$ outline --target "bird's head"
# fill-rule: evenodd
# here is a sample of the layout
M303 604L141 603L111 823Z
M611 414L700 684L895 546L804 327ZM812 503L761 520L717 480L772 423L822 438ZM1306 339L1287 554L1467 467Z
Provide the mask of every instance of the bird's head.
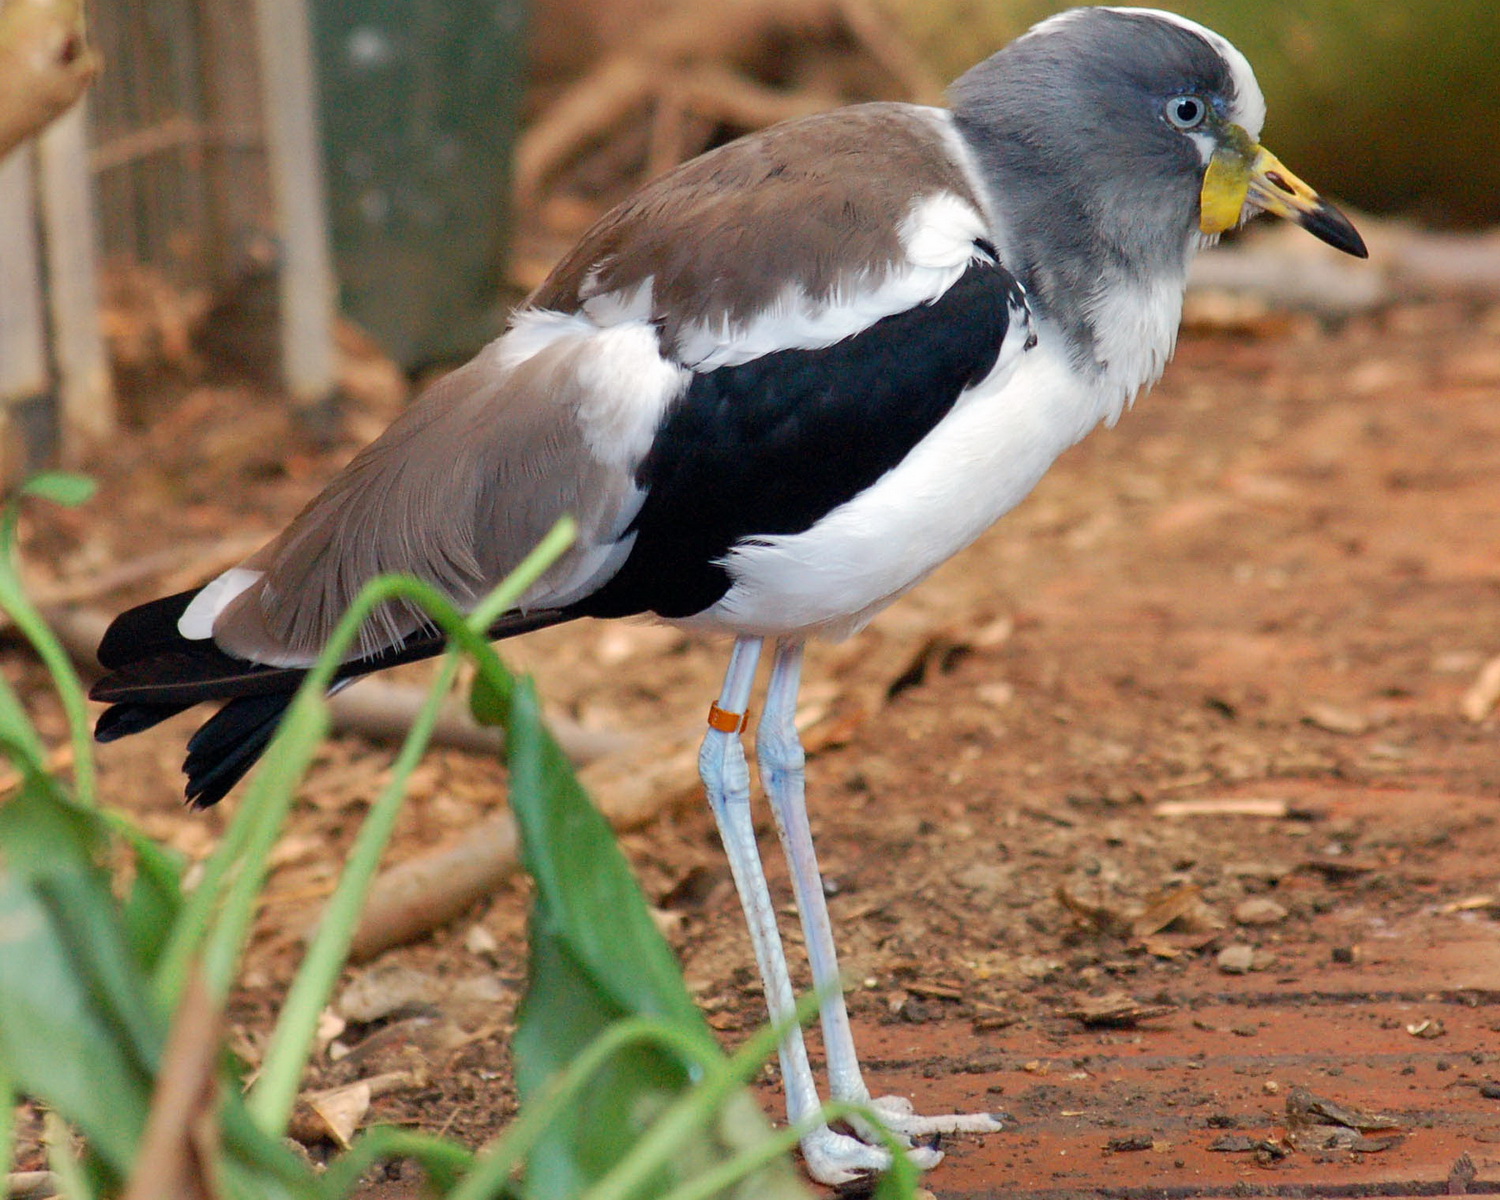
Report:
M1261 211L1290 219L1339 250L1365 257L1365 244L1347 218L1257 143L1266 112L1263 97L1247 59L1224 38L1178 15L1148 9L1097 7L1070 10L1045 21L960 79L951 90L957 118L975 130L988 164L1013 163L1042 212L1055 211L1054 229L1082 213L1094 239L1119 246L1148 246L1156 237L1217 236Z

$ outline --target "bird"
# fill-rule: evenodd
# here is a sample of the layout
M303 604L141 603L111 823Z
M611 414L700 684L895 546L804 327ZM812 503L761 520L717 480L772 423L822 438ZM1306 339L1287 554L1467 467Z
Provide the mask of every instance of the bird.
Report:
M472 608L565 513L577 521L577 540L488 631L495 640L579 618L641 616L733 639L726 676L710 706L698 765L749 926L771 1018L790 1026L779 1047L788 1121L816 1126L800 1142L809 1175L832 1184L890 1167L890 1155L867 1128L815 1125L820 1092L794 1014L794 991L756 839L745 734L759 660L772 647L754 754L785 853L821 1014L829 1096L873 1107L921 1168L938 1161L937 1134L998 1130L995 1113L919 1116L904 1098L872 1098L858 1061L805 805L805 757L794 722L805 644L852 635L1021 501L1062 451L1121 415L1162 373L1175 346L1189 264L1196 252L1260 211L1289 219L1344 253L1367 256L1353 223L1259 144L1266 104L1248 60L1223 37L1179 15L1134 7L1083 7L1047 18L954 81L945 107L878 101L797 119L728 142L659 176L603 216L512 315L504 333L418 398L268 545L199 589L155 600L119 615L99 646L100 742L136 733L205 700L223 704L188 742L186 796L197 807L217 803L263 752L302 677L361 586L385 572L416 576ZM417 608L390 601L367 621L337 683L438 653L443 641Z

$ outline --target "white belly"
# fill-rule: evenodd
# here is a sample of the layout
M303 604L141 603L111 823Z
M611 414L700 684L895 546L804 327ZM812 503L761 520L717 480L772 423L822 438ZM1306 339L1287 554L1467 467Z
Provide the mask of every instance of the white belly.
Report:
M1044 342L972 389L917 447L873 485L800 534L771 536L735 547L724 560L735 583L712 608L678 623L745 635L841 638L859 630L879 611L969 543L1028 494L1058 455L1118 408L1118 388L1080 377Z

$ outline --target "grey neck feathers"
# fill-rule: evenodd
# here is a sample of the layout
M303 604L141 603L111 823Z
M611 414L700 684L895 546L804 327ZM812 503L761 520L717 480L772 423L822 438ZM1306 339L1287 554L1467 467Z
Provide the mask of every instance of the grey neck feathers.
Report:
M1009 125L996 110L976 111L959 94L954 97L954 124L974 156L995 221L1005 264L1023 280L1040 315L1063 332L1075 363L1104 374L1110 365L1101 361L1096 316L1109 307L1104 298L1118 289L1146 292L1165 286L1181 286L1185 280L1196 210L1196 195L1152 197L1100 155L1078 154L1075 148Z

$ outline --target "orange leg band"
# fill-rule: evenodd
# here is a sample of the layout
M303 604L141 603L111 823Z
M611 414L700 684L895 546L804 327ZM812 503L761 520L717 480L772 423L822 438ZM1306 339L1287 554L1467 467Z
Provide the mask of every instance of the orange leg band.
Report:
M711 729L727 733L741 733L747 728L749 713L735 713L724 709L715 704L710 705L707 723Z

